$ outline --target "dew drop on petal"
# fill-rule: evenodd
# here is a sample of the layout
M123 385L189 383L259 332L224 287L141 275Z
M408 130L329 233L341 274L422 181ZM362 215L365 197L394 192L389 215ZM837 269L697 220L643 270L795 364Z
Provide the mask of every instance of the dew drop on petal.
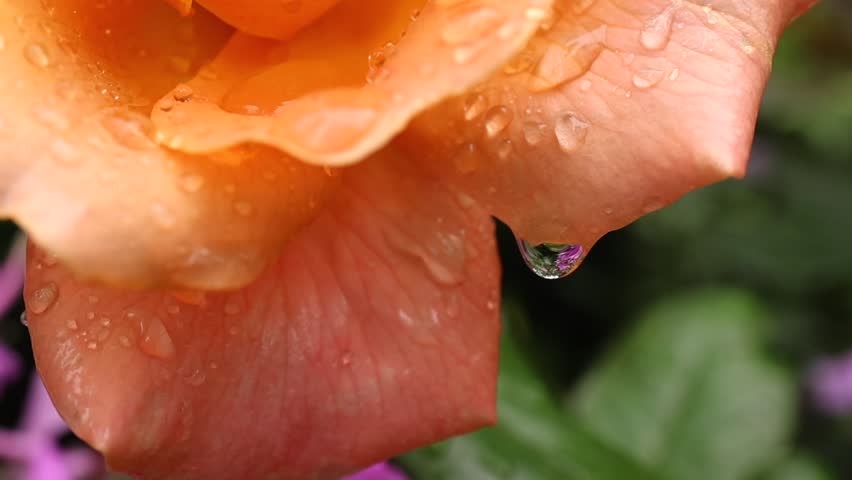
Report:
M49 66L51 61L44 46L39 43L30 43L24 47L23 53L27 61L33 66L41 68L45 68Z
M27 305L30 311L35 314L41 314L47 311L57 300L59 293L58 287L55 283L51 282L46 285L34 291L31 296Z
M518 244L522 257L529 268L538 276L547 279L557 279L562 278L572 273L584 257L584 248L579 245L547 244L533 245L519 238Z
M632 80L634 86L641 89L648 89L659 83L663 79L664 72L662 71L650 68L641 68L634 73Z
M29 327L29 323L27 317L26 311L25 311L23 312L22 312L19 319L21 324L25 327Z
M560 148L566 153L572 153L581 147L584 143L589 130L590 124L573 112L569 112L562 115L556 119L554 131Z
M506 127L512 122L513 116L512 112L505 106L500 105L492 108L486 113L485 124L486 135L490 138L494 138L506 129Z
M181 179L181 188L185 191L189 193L194 193L199 191L203 188L205 181L204 177L200 175L196 174L188 174Z
M473 94L466 98L464 104L464 116L466 120L470 121L475 119L483 113L487 107L487 101L482 94Z
M141 319L139 325L140 332L139 347L142 352L152 357L160 359L168 359L175 355L175 347L171 337L161 320L155 317Z
M660 50L666 47L671 36L673 19L675 10L673 6L669 6L662 12L648 19L644 25L640 33L640 42L645 49L652 50Z
M532 146L538 145L545 137L545 132L547 128L545 124L537 122L526 122L523 127L523 134L527 143Z

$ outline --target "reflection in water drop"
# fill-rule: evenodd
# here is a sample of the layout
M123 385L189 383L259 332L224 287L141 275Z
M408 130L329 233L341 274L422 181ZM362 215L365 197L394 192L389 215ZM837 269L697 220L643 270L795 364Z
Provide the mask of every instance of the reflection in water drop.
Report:
M567 245L546 243L535 246L519 238L518 245L525 263L537 275L546 279L559 279L572 273L583 258L585 250L581 245Z

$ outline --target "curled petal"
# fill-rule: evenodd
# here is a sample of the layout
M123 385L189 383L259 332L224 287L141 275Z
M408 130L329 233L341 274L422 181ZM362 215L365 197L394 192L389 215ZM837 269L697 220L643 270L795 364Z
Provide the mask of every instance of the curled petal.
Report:
M248 141L273 146L312 164L339 166L356 163L387 144L417 114L446 98L463 93L471 86L485 79L525 45L545 16L552 0L436 0L376 1L344 0L315 24L286 42L277 43L237 34L219 57L187 86L177 87L183 101L174 104L167 96L168 108L155 110L153 117L165 145L190 153L206 153ZM421 6L423 8L413 21L409 17Z
M248 2L237 0L199 0L201 5L241 31L257 36L270 38L285 39L306 26L325 13L340 0L255 0Z
M273 149L245 146L207 156L191 156L161 149L154 143L154 128L148 116L154 100L189 76L219 50L232 31L204 12L182 19L163 3L138 0L115 0L108 2L3 0L0 4L0 26L6 46L0 58L0 84L6 93L0 119L0 213L18 221L34 239L79 274L122 285L200 288L224 288L247 284L278 253L286 237L312 219L340 180L284 156Z
M402 142L437 174L470 193L532 244L555 243L590 247L606 232L617 229L703 185L744 174L760 100L778 36L794 12L794 2L739 0L706 7L693 2L650 1L564 2L523 52L496 74L463 98L453 99L419 117Z
M253 284L236 292L208 294L196 304L187 304L164 292L130 293L82 284L61 267L35 269L42 255L32 252L26 295L38 368L60 412L77 434L104 453L112 467L151 479L241 478L335 479L411 448L494 422L499 318L499 269L491 217L475 205L460 206L456 195L438 180L410 176L399 159L372 161L345 178L340 194L318 219L291 239L280 259ZM48 307L40 290L54 287Z

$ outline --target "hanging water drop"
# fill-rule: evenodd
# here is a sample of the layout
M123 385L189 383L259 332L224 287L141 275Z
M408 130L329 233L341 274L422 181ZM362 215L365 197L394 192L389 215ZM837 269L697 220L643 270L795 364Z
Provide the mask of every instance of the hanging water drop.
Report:
M546 279L559 279L571 274L583 259L585 250L581 245L569 245L546 243L538 245L533 245L519 238L518 245L525 263L537 275Z
M22 312L19 319L21 324L25 327L29 328L29 323L27 317L26 311L25 311L23 312Z

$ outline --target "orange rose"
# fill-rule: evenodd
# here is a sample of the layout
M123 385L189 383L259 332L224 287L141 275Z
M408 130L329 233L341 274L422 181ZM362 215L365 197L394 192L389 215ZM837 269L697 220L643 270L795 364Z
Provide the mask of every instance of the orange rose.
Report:
M569 272L600 236L671 202L694 188L744 172L760 98L778 36L807 0L732 0L707 6L680 0L611 1L479 0L202 1L170 0L175 8L144 0L2 0L0 72L5 93L0 119L2 207L46 251L31 249L26 296L37 363L55 403L77 434L103 452L113 467L146 478L331 478L423 444L488 425L495 420L499 274L490 215L499 216L523 238L526 251L545 275L556 276ZM549 253L533 246L544 243L570 246Z

